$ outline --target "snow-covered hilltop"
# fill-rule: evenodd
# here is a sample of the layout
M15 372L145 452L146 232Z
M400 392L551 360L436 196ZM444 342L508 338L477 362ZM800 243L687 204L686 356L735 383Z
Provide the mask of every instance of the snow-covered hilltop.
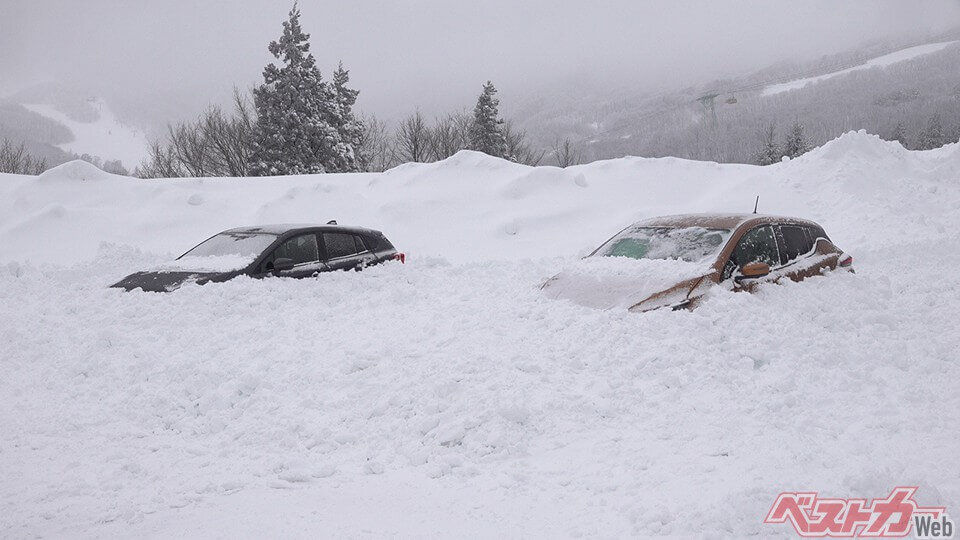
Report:
M923 505L960 509L960 478L956 473L960 334L960 289L951 270L960 266L960 144L917 153L864 133L849 133L795 160L764 167L664 159L624 158L565 169L529 168L467 151L439 163L403 165L385 173L274 178L141 180L106 174L85 163L71 162L37 177L0 175L0 530L0 536L125 537L455 536L642 537L661 534L736 537L788 534L789 529L761 523L779 491L810 490L836 497L880 498L897 485L920 486L916 499ZM749 211L759 193L761 212L812 217L854 258L857 271L762 287L755 295L715 289L694 312L600 311L542 297L538 285L628 223L650 215L701 211ZM185 287L171 294L125 293L106 286L129 272L160 263L222 228L255 223L331 220L380 228L408 255L407 262L304 280L264 279Z

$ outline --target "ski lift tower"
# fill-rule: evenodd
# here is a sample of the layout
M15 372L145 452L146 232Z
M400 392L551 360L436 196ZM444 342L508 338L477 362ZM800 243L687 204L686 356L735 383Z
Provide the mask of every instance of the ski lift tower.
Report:
M715 110L715 99L720 95L716 93L711 93L699 97L696 101L700 102L709 113L711 120L711 124L713 128L717 128L718 122Z

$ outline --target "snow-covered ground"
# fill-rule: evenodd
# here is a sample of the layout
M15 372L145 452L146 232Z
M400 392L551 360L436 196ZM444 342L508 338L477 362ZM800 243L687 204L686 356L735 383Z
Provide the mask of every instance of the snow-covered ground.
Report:
M119 120L103 99L95 98L92 104L98 111L98 119L93 122L81 122L71 118L51 105L43 104L24 104L25 108L62 124L70 130L74 137L72 141L59 145L60 149L78 154L89 154L107 161L119 159L126 168L132 170L148 156L149 145L146 135L142 130L126 125Z
M931 43L907 48L874 58L856 66L821 75L799 79L769 86L763 89L761 95L767 96L801 88L812 84L860 70L883 67L937 52L957 43L959 41L948 41L950 42Z
M897 485L920 485L918 500L960 514L960 394L957 390L960 310L960 146L915 153L862 133L850 133L799 159L764 168L666 159L621 159L568 168L526 168L465 151L442 163L403 166L386 173L266 179L140 180L106 175L74 162L35 177L0 175L0 521L0 536L217 537L547 536L786 535L788 528L761 523L779 491L811 490L837 497L881 497ZM542 296L538 285L634 220L663 213L749 210L758 193L761 211L813 218L855 259L856 271L761 288L753 295L716 289L696 311L636 313L596 310ZM408 255L407 263L321 276L314 280L248 279L183 288L171 294L125 293L105 287L132 270L156 266L223 228L256 223L331 220L379 228Z

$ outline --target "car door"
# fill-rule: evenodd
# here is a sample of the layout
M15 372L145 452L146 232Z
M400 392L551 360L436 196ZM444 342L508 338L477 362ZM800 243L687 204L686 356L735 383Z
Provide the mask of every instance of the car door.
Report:
M274 250L263 262L263 273L287 277L303 278L312 276L326 269L321 259L317 233L310 232L294 236L286 240L278 246ZM274 272L273 261L283 258L291 259L294 264L293 268L284 271Z
M777 225L778 238L782 245L783 267L781 273L794 281L800 281L808 277L821 274L825 269L836 267L838 257L829 241L823 237L822 230L816 231L807 226L791 224Z
M324 232L322 235L326 266L331 270L340 270L361 269L369 264L375 262L376 258L370 251L359 235L346 232Z
M776 271L781 265L781 255L774 226L769 224L756 226L749 230L739 239L737 244L724 267L722 280L732 279L736 290L750 290L759 283L777 280L778 275ZM760 262L768 264L772 272L766 276L748 279L739 279L739 270L745 265L754 262Z

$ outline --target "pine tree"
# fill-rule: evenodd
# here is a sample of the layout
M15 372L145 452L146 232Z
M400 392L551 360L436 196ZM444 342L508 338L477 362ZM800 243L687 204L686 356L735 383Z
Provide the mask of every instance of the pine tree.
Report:
M790 131L785 140L783 150L783 154L790 157L792 159L800 156L810 150L810 146L805 137L803 125L799 121L795 121Z
M499 100L495 97L497 92L492 82L488 81L484 86L474 110L474 119L469 132L469 149L482 152L495 157L508 158L506 141L503 130L504 121L499 118Z
M780 147L776 141L776 135L775 124L771 123L760 132L760 139L761 145L760 150L756 153L754 158L756 163L763 166L773 164L781 161L783 154Z
M902 121L899 120L890 136L887 140L899 142L904 148L907 148L907 140L905 127Z
M938 148L942 146L947 142L943 130L939 114L934 113L929 119L927 127L919 133L917 140L917 150L928 150Z
M271 63L264 68L264 84L254 90L254 102L258 118L253 143L252 174L271 175L303 174L357 170L355 154L350 141L344 141L341 135L336 91L323 81L313 56L309 51L309 34L303 32L299 22L300 12L295 3L283 28L283 33L279 41L270 42L268 49L275 58L282 61L281 68Z

